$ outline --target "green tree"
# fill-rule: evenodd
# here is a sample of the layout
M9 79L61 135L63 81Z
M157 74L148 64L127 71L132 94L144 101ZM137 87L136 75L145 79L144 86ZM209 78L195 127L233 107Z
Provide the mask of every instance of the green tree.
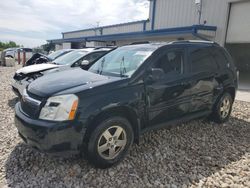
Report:
M0 50L3 50L9 48L21 47L18 45L13 41L8 41L10 42L0 42Z
M55 50L55 44L54 44L51 42L48 43L43 45L42 46L43 50L47 52L52 51L50 50Z

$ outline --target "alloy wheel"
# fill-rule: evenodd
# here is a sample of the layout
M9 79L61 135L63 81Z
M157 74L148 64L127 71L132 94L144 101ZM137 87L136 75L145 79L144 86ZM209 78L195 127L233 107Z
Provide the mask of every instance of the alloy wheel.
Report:
M229 97L225 97L222 101L220 107L220 113L222 119L223 117L223 119L227 117L230 112L231 105Z
M101 135L98 141L97 150L100 156L105 159L110 160L111 160L118 156L124 149L127 143L127 138L125 130L120 126L112 126L105 130Z

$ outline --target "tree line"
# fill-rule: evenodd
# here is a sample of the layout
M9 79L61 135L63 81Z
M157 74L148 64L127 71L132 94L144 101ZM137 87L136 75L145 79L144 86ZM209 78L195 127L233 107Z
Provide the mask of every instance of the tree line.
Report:
M5 42L1 42L0 40L0 51L1 51L5 49L10 48L20 47L20 45L18 45L13 41Z
M34 52L41 52L39 53L47 52L47 53L52 50L55 50L55 44L54 44L50 42L50 43L45 44L40 46L40 47L33 48ZM23 45L19 45L17 44L13 41L5 42L1 42L0 40L0 51L2 51L8 48L14 48L23 47Z

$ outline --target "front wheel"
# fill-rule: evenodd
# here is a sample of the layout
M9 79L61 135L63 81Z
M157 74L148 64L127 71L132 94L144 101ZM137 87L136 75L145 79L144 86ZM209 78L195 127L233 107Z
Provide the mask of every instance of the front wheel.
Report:
M217 102L213 110L212 116L211 116L214 121L218 123L223 123L227 121L228 121L229 118L232 110L233 101L231 95L228 93L224 93L221 97Z
M120 117L112 117L101 122L92 133L89 140L88 147L87 155L89 161L97 167L102 168L106 168L111 166L121 161L125 156L127 152L133 141L133 132L130 122L124 118Z

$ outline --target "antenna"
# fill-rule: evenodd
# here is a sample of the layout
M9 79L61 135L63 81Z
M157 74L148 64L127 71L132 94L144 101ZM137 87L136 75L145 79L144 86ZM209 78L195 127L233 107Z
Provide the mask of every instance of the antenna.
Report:
M199 18L198 20L199 26L201 23L202 9L202 0L195 0L195 3L197 7L198 11Z

